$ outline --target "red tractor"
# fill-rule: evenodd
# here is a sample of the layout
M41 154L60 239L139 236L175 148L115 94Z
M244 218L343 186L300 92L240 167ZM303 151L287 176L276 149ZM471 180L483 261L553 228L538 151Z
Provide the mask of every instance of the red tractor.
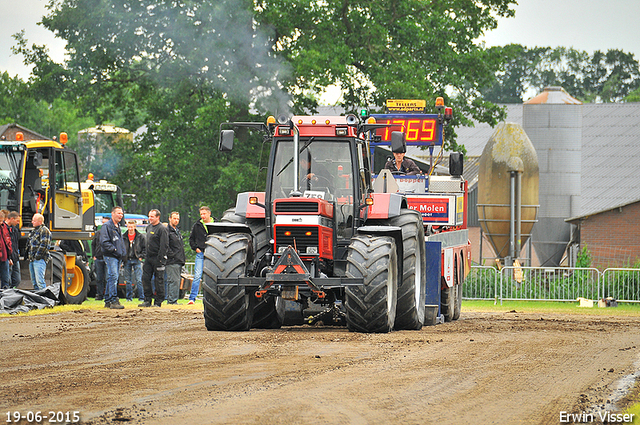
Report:
M305 323L322 318L322 322L343 323L354 332L388 332L394 329L420 329L425 321L426 268L425 237L422 215L411 207L403 193L374 193L371 169L371 143L378 128L387 128L387 124L361 123L355 115L342 116L302 116L269 118L266 123L227 123L234 128L247 127L261 129L272 142L265 192L238 193L236 207L227 211L220 222L209 224L203 279L205 326L210 330L248 330L252 328L278 328L284 323ZM233 148L234 129L221 130L220 150L229 152ZM404 133L398 132L394 136L395 146L404 143Z

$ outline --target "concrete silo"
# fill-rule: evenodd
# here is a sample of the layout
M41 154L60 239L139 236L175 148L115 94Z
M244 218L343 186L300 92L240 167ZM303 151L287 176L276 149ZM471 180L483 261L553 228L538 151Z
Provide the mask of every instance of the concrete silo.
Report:
M581 177L582 103L570 95L560 87L547 87L541 94L524 103L523 112L523 126L536 151L539 165L539 200L540 206L537 223L532 232L532 242L541 265L546 266L558 266L570 239L570 225L564 219L580 215Z

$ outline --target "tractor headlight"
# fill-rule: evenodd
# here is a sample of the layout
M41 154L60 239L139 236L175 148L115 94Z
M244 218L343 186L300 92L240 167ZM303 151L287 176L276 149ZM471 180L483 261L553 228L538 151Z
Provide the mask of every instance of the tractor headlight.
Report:
M313 254L317 255L318 253L318 247L314 246L308 246L306 249L306 253L309 254Z

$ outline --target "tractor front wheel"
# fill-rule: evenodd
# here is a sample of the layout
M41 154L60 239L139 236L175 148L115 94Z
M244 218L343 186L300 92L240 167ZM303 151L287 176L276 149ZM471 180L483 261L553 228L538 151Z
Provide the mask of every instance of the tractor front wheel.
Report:
M240 233L232 233L230 234L215 234L208 237L204 254L203 281L203 294L205 327L211 331L248 331L251 327L253 316L253 303L254 295L246 292L244 287L218 285L216 278L233 278L245 275L252 248L252 242L249 235Z
M390 332L394 328L396 314L398 278L398 260L394 238L386 236L356 235L351 239L351 243L348 249L346 275L355 278L363 277L364 281L363 285L348 286L345 291L345 303L347 327L351 331L374 333Z

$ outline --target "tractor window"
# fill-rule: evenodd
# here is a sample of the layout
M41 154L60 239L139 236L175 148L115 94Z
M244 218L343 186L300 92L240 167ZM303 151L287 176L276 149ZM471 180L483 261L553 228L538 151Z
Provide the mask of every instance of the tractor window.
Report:
M94 191L95 213L103 213L110 214L113 208L117 205L116 200L116 192L100 191Z
M68 192L80 192L80 186L76 159L74 154L70 152L56 151L55 154L56 160L55 164L56 170L56 189Z
M19 169L21 158L24 152L18 151L13 151L7 148L5 149L0 149L0 208L5 209L17 209L18 203L19 192L17 189L17 177L20 173Z
M339 238L350 238L352 233L353 221L354 186L353 181L350 145L349 141L311 139L307 140L301 139L300 144L301 150L299 154L300 162L298 171L300 186L298 190L308 197L318 197L335 203L336 209L336 226ZM293 190L294 172L295 166L293 162L293 141L279 141L276 150L274 161L274 172L271 190L271 199L288 197Z

